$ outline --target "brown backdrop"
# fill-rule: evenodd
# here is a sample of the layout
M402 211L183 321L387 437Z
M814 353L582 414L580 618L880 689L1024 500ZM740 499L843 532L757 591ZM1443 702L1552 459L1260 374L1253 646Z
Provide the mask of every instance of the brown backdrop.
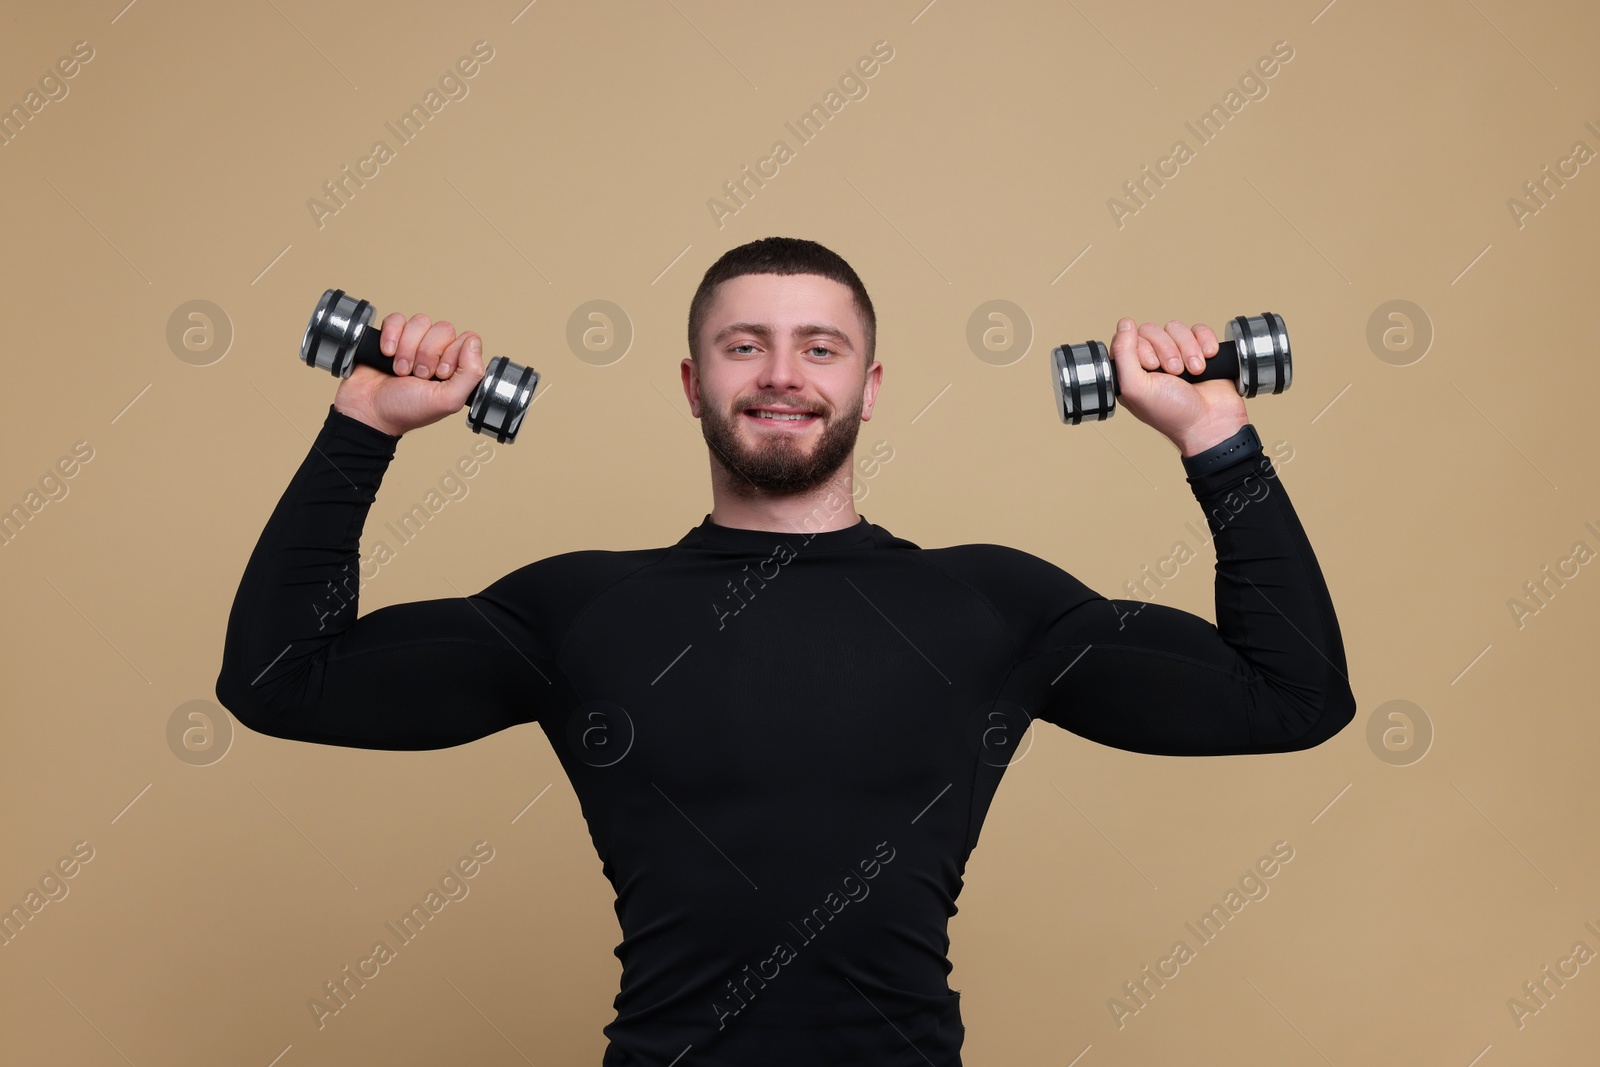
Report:
M529 423L363 589L364 608L475 590L528 561L571 549L673 542L710 508L704 445L677 384L687 301L704 267L730 246L771 233L816 238L851 260L878 303L884 388L861 442L894 446L859 510L923 546L993 540L1050 558L1109 596L1197 539L1200 518L1172 446L1130 415L1071 429L1054 419L1044 365L1053 344L1108 335L1118 317L1212 323L1269 309L1286 316L1296 347L1294 388L1249 405L1310 535L1338 606L1360 713L1341 736L1304 754L1183 760L1121 753L1042 725L995 800L950 932L972 1063L1578 1064L1592 1062L1600 1027L1595 671L1600 540L1590 351L1600 177L1599 17L1591 4L1116 4L626 2L178 5L109 3L13 12L0 39L3 191L8 358L0 505L13 510L0 553L7 633L0 905L34 907L0 947L0 1060L84 1064L597 1064L619 972L612 902L573 796L541 731L530 725L452 750L394 754L295 744L229 728L212 699L226 614L252 543L325 414L335 384L293 358L315 298L337 286L391 310L445 317L546 377ZM494 854L432 926L320 1030L307 1004L478 841ZM410 510L480 441L455 418L406 438L371 513L374 525ZM1142 1008L1123 992L1278 842L1293 859ZM1159 600L1212 618L1212 554L1206 548L1159 591ZM405 143L389 127L416 104L427 120ZM769 175L736 202L723 189L748 168ZM826 118L804 142L789 127L816 104Z

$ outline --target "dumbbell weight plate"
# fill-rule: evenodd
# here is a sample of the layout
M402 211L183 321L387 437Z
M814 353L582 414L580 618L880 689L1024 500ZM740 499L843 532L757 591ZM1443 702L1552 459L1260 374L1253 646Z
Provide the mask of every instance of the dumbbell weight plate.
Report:
M1257 316L1240 316L1230 320L1226 330L1226 343L1233 346L1237 368L1237 382L1240 395L1248 399L1262 392L1277 394L1286 390L1292 382L1292 363L1287 328L1281 316L1269 311Z
M1110 417L1115 411L1114 368L1106 344L1092 340L1083 343L1058 346L1051 352L1052 376L1057 412L1063 422L1076 425L1084 421L1102 421Z

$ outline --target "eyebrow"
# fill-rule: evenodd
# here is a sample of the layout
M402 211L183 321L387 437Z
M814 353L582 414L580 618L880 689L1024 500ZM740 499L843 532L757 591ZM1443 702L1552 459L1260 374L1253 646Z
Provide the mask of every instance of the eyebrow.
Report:
M796 338L805 336L820 335L832 338L844 348L853 353L854 347L848 335L836 327L825 323L798 324L792 331L792 336ZM771 327L765 323L745 322L734 322L719 331L712 340L714 344L718 344L731 335L742 333L752 334L769 342L773 334Z

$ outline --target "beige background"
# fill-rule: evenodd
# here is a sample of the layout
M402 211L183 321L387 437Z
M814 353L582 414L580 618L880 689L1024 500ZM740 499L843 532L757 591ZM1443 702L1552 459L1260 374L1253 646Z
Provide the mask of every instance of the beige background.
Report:
M28 7L0 33L0 102L17 103L82 39L95 54L0 152L8 358L0 505L17 504L81 440L94 455L0 552L6 618L0 903L10 908L81 840L94 856L0 953L0 1061L87 1064L597 1064L619 972L612 902L568 783L533 725L443 752L368 752L285 742L240 730L208 766L180 760L166 733L177 708L212 698L226 615L251 545L324 416L336 383L293 358L312 304L327 287L480 331L489 348L546 375L527 427L363 591L363 608L465 592L557 551L669 544L710 509L704 445L677 384L687 302L704 268L730 246L771 233L816 238L853 263L877 302L884 389L862 441L896 449L859 506L866 518L926 546L993 540L1047 557L1112 596L1201 521L1172 446L1126 412L1102 426L1064 427L1052 415L1044 365L1052 344L1108 335L1118 317L1212 323L1267 309L1284 314L1296 344L1294 388L1248 405L1264 440L1294 449L1280 469L1334 593L1361 711L1343 734L1304 754L1183 760L1118 752L1043 725L996 797L950 932L972 1063L1576 1064L1593 1062L1600 1025L1600 964L1588 964L1520 1027L1506 1002L1600 929L1595 638L1600 579L1586 566L1518 628L1507 602L1582 542L1600 551L1590 352L1600 169L1590 162L1519 228L1506 201L1582 142L1600 150L1595 7L1574 3L1265 4L871 2L780 6L716 2L200 5L111 3ZM460 900L319 1031L306 1004L479 839L496 851ZM1107 1003L1279 840L1296 851L1259 900L1119 1030ZM1106 202L1177 139L1282 39L1295 54L1226 128L1119 229ZM376 140L480 39L494 57L320 229L306 203ZM455 417L405 440L368 525L406 512L478 441ZM566 342L569 315L595 298L621 306L635 335L621 360L582 361ZM1006 367L979 360L966 340L973 311L997 298L1023 308L1034 338ZM895 54L809 145L784 130L881 39ZM1369 347L1367 320L1396 298L1420 306L1434 337L1424 358ZM796 156L720 229L706 202L781 137ZM1367 721L1390 700L1413 701L1434 734L1389 758L1368 743ZM220 307L232 339L178 358L167 323L192 299ZM1160 593L1161 601L1213 618L1209 548Z

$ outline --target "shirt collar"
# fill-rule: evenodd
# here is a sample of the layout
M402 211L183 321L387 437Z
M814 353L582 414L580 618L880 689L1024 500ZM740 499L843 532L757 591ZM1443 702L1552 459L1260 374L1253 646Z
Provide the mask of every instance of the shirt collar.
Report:
M726 526L714 523L708 512L701 523L689 531L679 542L679 546L770 555L782 544L787 544L793 551L851 549L869 549L890 535L860 516L854 525L839 529L817 532L806 530L759 530Z

